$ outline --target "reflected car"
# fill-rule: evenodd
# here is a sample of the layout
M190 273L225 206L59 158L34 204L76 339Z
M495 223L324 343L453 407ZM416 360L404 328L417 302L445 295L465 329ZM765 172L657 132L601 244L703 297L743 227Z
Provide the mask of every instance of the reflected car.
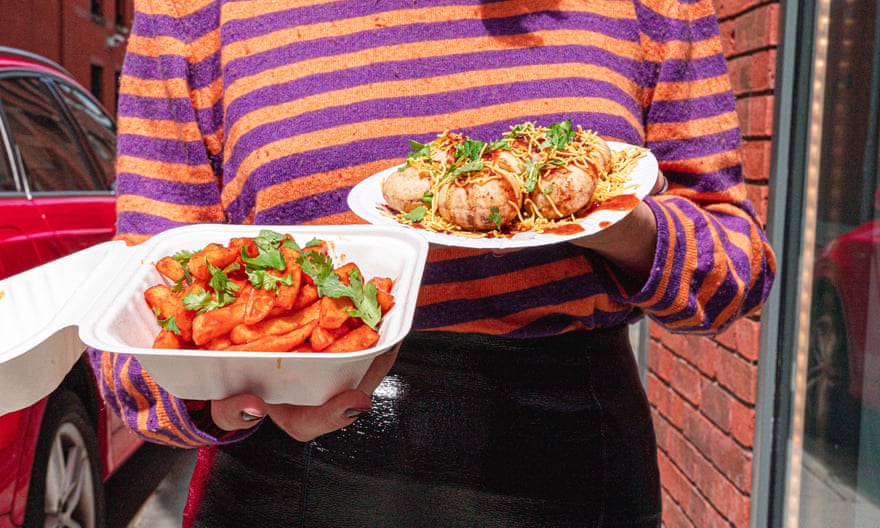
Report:
M98 102L61 67L41 57L16 49L0 47L0 279L113 238L115 222L114 173L116 130L114 121ZM0 528L28 526L103 527L105 518L104 483L143 443L103 404L85 354L53 393L27 408L0 415Z
M880 411L880 327L875 322L880 309L880 218L876 218L832 239L821 250L815 264L809 356L807 371L807 405L806 424L808 432L837 444L849 446L858 441L862 415L877 416ZM880 206L879 192L874 204Z

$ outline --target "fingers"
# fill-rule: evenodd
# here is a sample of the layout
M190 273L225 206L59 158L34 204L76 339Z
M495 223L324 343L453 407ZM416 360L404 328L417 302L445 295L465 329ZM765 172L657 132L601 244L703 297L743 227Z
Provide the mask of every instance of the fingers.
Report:
M658 171L658 175L654 185L651 190L650 195L656 195L663 194L668 188L669 183L662 171Z
M341 392L320 406L297 406L278 404L268 404L268 414L277 425L295 439L302 442L309 441L323 434L343 428L354 422L357 417L370 410L371 400L368 394L359 390L352 389Z
M396 360L399 349L401 345L399 343L390 350L376 357L368 370L364 375L357 388L363 392L371 394L381 382L388 373Z
M211 416L215 424L222 429L228 431L247 429L256 426L267 413L267 406L260 397L248 394L231 396L223 400L216 400L211 402Z

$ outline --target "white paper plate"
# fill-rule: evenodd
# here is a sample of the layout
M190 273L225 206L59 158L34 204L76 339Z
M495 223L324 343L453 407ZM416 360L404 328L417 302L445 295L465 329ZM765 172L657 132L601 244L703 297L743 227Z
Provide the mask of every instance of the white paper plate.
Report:
M27 406L53 391L87 345L103 350L133 354L161 386L178 397L192 399L218 399L245 392L256 394L271 403L320 404L341 390L356 386L376 355L391 349L409 332L429 244L413 232L381 226L356 225L334 226L249 226L202 224L168 230L137 246L127 247L121 242L109 242L0 282L0 315L15 314L12 320L1 319L2 348L0 352L0 413ZM356 262L365 277L386 276L394 279L395 306L383 317L378 345L366 350L348 353L278 353L151 349L151 345L159 329L154 315L143 300L144 289L163 280L153 265L159 258L183 250L198 250L210 242L226 243L231 237L254 236L263 228L293 235L302 244L314 237L331 242L334 263Z
M510 249L541 246L559 243L596 233L618 222L629 214L631 210L599 209L577 221L583 229L575 233L561 234L529 232L517 233L510 237L494 238L486 237L478 238L435 232L401 223L387 214L387 203L382 194L382 184L387 177L400 167L394 166L379 172L360 182L352 188L347 199L350 209L359 216L373 225L389 225L417 232L431 243L439 245L483 249ZM656 158L648 151L627 178L628 189L627 194L634 194L639 201L649 194L656 181L659 169ZM621 142L608 142L609 147L616 152L632 146Z

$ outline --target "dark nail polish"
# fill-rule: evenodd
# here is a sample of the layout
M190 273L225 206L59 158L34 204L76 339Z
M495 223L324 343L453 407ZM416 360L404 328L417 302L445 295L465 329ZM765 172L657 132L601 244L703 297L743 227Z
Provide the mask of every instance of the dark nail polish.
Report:
M348 418L355 418L370 411L367 409L361 409L351 408L346 410L344 414Z

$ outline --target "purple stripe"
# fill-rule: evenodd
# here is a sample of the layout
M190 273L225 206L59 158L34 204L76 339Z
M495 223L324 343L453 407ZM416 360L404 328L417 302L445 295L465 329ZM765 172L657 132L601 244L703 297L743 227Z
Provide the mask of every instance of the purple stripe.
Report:
M469 257L434 263L423 275L421 283L425 285L434 285L459 282L484 278L517 271L523 268L543 265L583 255L583 250L573 245L567 244L554 245L551 252L546 248L533 248L519 250L499 257L490 253L483 253Z
M538 48L525 50L501 51L438 57L427 60L420 59L393 63L379 63L312 76L255 90L231 103L228 110L230 116L240 115L266 105L283 103L290 100L292 96L303 98L324 92L330 89L336 90L388 81L429 78L441 74L448 75L473 71L475 65L485 68L495 68L499 69L532 65L592 62L618 72L625 77L630 77L640 71L641 65L594 48L578 46L564 46L552 49ZM586 95L592 94L605 96L610 95L618 102L632 106L629 97L621 96L621 89L608 82L597 81L593 85L572 87L589 91ZM577 91L569 91L564 95L581 94ZM564 78L561 82L570 82Z
M118 108L118 116L123 117L131 117L158 120L178 120L182 117L191 118L193 113L192 102L189 98L181 98L171 99L160 96L155 98L136 96L124 93L119 95Z
M440 108L444 113L506 102L525 101L544 98L565 97L574 94L581 94L585 97L599 94L608 87L605 83L576 79L565 79L552 82L544 81L528 81L502 87L483 87L422 97L372 100L349 105L342 109L335 107L300 115L290 119L275 121L256 127L244 134L237 140L238 148L227 161L225 168L227 173L234 174L248 153L263 145L294 134L302 134L317 130L373 120L433 115ZM620 92L615 97L636 116L639 112L635 101ZM586 129L594 122L591 116L582 122ZM371 159L375 154L370 150L363 159ZM399 146L406 147L409 143L402 141Z
M214 30L219 23L220 2L212 2L204 8L180 19L164 15L150 15L136 10L133 25L133 31L142 37L153 38L167 36L177 39L182 39L186 42L193 42ZM181 33L182 28L188 29L189 33Z
M176 55L163 55L159 57L140 55L131 52L126 55L123 71L125 75L140 79L153 80L161 80L171 77L188 77L190 87L197 90L208 86L221 76L220 55L219 51L212 54L195 64L189 64L187 57Z
M739 144L739 133L736 129L705 136L698 136L688 139L650 142L648 146L659 161L672 160L680 160L706 156L728 152L737 148ZM725 189L733 182L725 181L712 181L712 186L722 185ZM732 174L735 178L738 174Z
M315 58L355 52L381 46L434 41L450 38L459 39L486 35L487 29L481 21L476 20L384 28L351 35L334 36L272 49L268 51L236 59L226 65L226 78L230 82L243 76L254 75L264 70L277 68ZM610 22L605 18L566 13L566 17L558 21L554 20L553 29L580 29L599 30L623 26L625 30L618 32L605 32L613 37L638 42L638 34L631 25ZM541 51L544 47L515 49L515 54L525 54L527 50ZM617 56L617 60L629 61L633 58ZM250 32L243 33L248 37L253 36L252 27ZM548 48L551 52L557 48Z
M732 97L726 93L684 100L653 102L650 111L650 118L652 123L676 123L685 120L693 120L716 116L735 111L735 105Z
M710 39L719 35L718 22L713 14L693 21L679 20L666 17L646 7L640 2L635 2L637 15L639 17L642 30L653 40L662 43L679 40L686 41L698 41Z
M204 143L200 141L185 142L180 140L138 137L126 134L118 136L118 150L128 155L134 155L141 159L172 163L194 164L207 161L207 155Z
M588 273L552 283L544 284L540 287L498 295L481 297L476 299L460 299L420 307L416 319L421 328L463 323L471 321L476 317L486 317L500 319L519 312L556 303L562 303L587 298L592 295L597 295L605 291L602 285ZM547 251L556 252L552 247Z
M117 232L126 234L145 235L153 235L175 227L185 226L189 224L186 222L179 222L164 217L135 212L120 212L117 217Z
M142 196L154 200L169 203L175 203L183 205L204 206L218 205L220 201L218 187L215 183L197 184L154 179L132 174L123 173L116 192L120 195L133 195Z
M728 75L728 66L723 55L718 54L707 57L698 58L687 61L670 59L663 66L656 81L659 82L678 82L699 80Z

